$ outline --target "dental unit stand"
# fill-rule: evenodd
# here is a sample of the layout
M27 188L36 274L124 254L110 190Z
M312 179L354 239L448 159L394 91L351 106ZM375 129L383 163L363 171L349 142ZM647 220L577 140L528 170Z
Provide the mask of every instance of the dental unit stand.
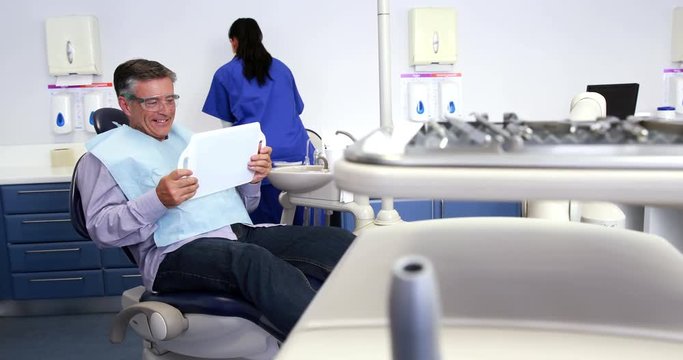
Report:
M645 358L678 359L683 351L683 284L673 280L683 277L683 256L663 238L645 233L576 223L512 217L468 217L409 222L363 231L327 280L280 349L276 360L327 360L487 359L569 359L633 360ZM387 92L385 84L387 44L383 42L389 13L386 0L378 0L380 39L381 128L349 147L334 168L334 184L343 190L383 198L383 211L393 207L393 197L504 201L566 199L680 206L680 184L683 180L683 126L642 120L575 122L523 122L506 115L503 127L491 124L483 117L471 124L457 119L440 126L426 126L399 149L391 146L403 140L386 116ZM602 215L585 210L586 222L601 222ZM638 135L640 126L658 134L650 139Z
M626 223L626 216L619 206L613 203L592 201L588 202L581 202L569 200L541 200L525 202L525 217L536 218L558 221L573 221L591 223L608 227L624 228ZM571 99L569 120L577 122L594 121L600 118L605 118L607 105L606 100L603 95L595 92L581 92Z
M354 202L343 203L338 200L339 190L335 187L333 181L322 189L323 191L328 190L336 191L337 196L335 200L332 196L327 199L311 197L310 193L302 194L291 194L285 191L281 192L279 196L279 201L283 208L281 223L286 224L293 224L296 206L302 206L337 211L346 211L352 213L355 219L356 224L353 232L357 234L361 230L374 223L374 211L369 203L369 197L365 196L354 195Z
M275 168L271 173L271 182L282 191L279 197L279 201L283 208L281 223L292 224L296 206L324 209L328 215L330 211L348 211L354 215L356 222L354 233L376 226L392 225L403 221L394 207L394 198L390 196L381 197L381 207L376 217L369 201L369 196L359 193L353 193L353 201L349 202L349 194L342 193L333 181L313 189L297 189L287 188L284 184L276 185L275 175L284 174L288 170ZM388 0L378 0L379 65L380 83L380 122L381 128L391 131L393 127L391 116L391 85L390 81L391 71L389 59L390 54L389 41L389 11ZM303 173L318 172L315 176L327 174L334 172L335 160L342 158L343 148L334 148L326 149L321 137L312 130L306 129L319 139L319 146L314 154L313 165L309 164L308 148L313 139L310 135L306 147L306 154L303 166L307 168L298 169ZM355 142L355 138L348 132L337 130L335 135L343 134ZM305 223L308 223L308 211L305 212Z
M377 4L378 12L378 32L379 54L379 67L380 107L380 128L393 129L392 115L391 74L390 51L390 41L389 37L390 31L390 19L389 0L378 0ZM393 197L381 197L382 205L373 224L382 226L394 224L402 221L401 217L394 208L394 201Z
M332 141L330 147L326 146L321 137L314 131L307 129L307 131L315 136L310 136L306 146L308 150L312 141L316 139L315 143L314 164L310 164L307 151L304 165L288 166L273 169L270 176L271 183L283 191L279 194L279 201L283 208L282 216L280 222L284 224L292 224L295 216L296 206L303 206L306 210L304 214L304 223L309 224L309 208L323 209L327 215L325 223L329 226L329 215L334 211L350 212L354 216L356 224L354 232L356 233L374 223L374 211L369 202L369 197L360 195L351 197L341 191L332 180L332 168L335 162L343 156L343 148L338 141ZM352 141L356 140L349 132L338 130L335 135L341 134L346 136ZM302 183L310 186L300 187ZM316 184L312 185L308 182L312 181ZM314 214L314 224L316 219Z

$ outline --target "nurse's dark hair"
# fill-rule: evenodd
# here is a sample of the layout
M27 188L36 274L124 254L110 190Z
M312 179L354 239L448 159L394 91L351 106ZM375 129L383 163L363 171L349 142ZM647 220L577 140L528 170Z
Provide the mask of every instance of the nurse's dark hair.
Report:
M266 78L270 78L269 71L272 61L272 57L262 43L262 33L260 27L254 19L250 18L239 18L233 22L229 30L229 38L238 40L238 44L235 55L243 61L243 75L250 80L255 78L260 86L265 85Z
M176 74L172 71L157 61L142 59L132 59L121 64L114 70L114 86L117 96L134 95L134 90L138 81L142 81L166 78L170 78L174 83L176 79Z

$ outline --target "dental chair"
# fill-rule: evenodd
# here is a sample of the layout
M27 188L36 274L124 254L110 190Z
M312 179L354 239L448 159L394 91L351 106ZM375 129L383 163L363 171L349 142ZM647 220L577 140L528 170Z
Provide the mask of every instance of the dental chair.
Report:
M589 224L520 218L486 218L430 219L375 228L360 234L288 337L276 360L382 360L397 359L560 360L575 359L592 360L681 359L683 352L683 256L663 238L630 230L609 229ZM419 268L405 268L412 273L397 275L397 266L416 256L427 258L431 264L437 289L419 279ZM396 329L392 327L394 304L414 325ZM407 357L402 353L392 353L398 339L402 349L411 344L423 354ZM396 284L412 282L414 292L400 292L404 297L396 298ZM439 339L436 343L420 342L420 334L431 333ZM432 301L440 303L440 311L429 308ZM433 346L441 356L431 357ZM393 337L411 332L414 337Z
M190 292L171 294L160 294L147 291L144 287L140 286L125 291L122 296L122 310L116 315L110 335L111 342L116 343L123 341L128 325L143 338L142 360L214 359L268 360L274 357L283 338L282 334L264 318L261 312L241 298L214 294ZM77 184L77 171L80 158L74 169L71 185L70 198L70 208L72 223L77 232L86 238L90 238L87 231L81 199ZM104 108L96 111L94 115L95 132L100 133L128 123L127 116L120 110L112 108ZM128 248L122 249L134 264L135 260Z

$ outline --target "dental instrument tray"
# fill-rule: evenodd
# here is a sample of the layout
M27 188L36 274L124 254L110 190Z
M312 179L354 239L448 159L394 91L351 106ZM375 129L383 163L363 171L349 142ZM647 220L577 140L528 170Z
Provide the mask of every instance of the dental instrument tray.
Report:
M474 120L450 119L445 122L425 122L412 137L399 136L397 129L378 129L348 148L345 153L346 160L351 162L380 165L431 167L492 167L515 168L657 169L683 170L683 123L667 122L652 118L632 117L622 120L613 117L603 118L593 121L522 121L513 113L506 113L502 123L491 122L486 114L474 114Z

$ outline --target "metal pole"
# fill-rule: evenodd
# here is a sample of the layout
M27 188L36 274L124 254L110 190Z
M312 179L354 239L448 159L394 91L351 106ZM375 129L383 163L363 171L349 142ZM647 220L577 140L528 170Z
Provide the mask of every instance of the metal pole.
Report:
M390 38L389 40L390 29L389 18L390 16L388 0L378 0L378 26L379 48L379 72L380 76L379 80L380 92L380 127L389 129L393 128L392 117L391 75L390 52Z

